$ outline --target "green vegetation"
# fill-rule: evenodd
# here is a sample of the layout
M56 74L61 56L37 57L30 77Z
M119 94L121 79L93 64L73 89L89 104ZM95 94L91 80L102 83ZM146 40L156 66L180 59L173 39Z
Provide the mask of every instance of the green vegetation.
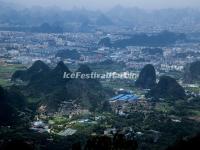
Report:
M172 106L169 105L171 104L164 102L160 102L162 103L157 102L159 103L156 103L155 110L162 113L168 113L174 111L174 107Z
M29 82L28 85L23 86L22 89L23 93L28 97L40 98L41 100L40 104L47 105L49 113L51 111L55 112L63 101L72 101L79 105L89 109L92 111L95 109L101 108L102 103L101 102L105 101L106 92L99 81L94 79L63 79L64 72L71 73L67 66L63 62L59 62L55 68L51 69L44 63L40 61L36 61L31 67L26 70L22 71L16 71L12 77L13 82L18 79L24 81ZM81 65L76 72L89 73L91 72L90 68L86 65Z
M128 80L130 81L126 80L126 81L122 79L121 80L119 79L117 80L102 80L101 82L104 87L109 87L107 88L114 89L123 88L129 90L133 89L134 88L133 84L133 80Z
M122 63L117 63L113 62L110 60L100 63L96 64L98 63L90 64L87 65L95 72L99 73L114 72L123 72L124 70L125 65Z
M174 44L177 41L182 40L186 40L186 35L184 34L178 34L167 31L164 31L156 35L150 35L150 36L146 34L137 34L132 36L128 39L124 39L115 41L113 44L114 47L118 47L135 46L162 46Z
M78 50L73 49L75 50L59 50L56 55L56 57L60 57L62 59L66 59L79 60L81 55L79 55L81 54L76 51Z
M101 39L98 44L100 46L110 47L111 45L111 39L108 37L104 37L106 38Z
M11 77L14 72L18 70L25 69L25 68L24 66L19 64L14 64L16 65L0 65L0 85L4 87L8 86L12 84L10 81Z
M93 141L98 144L99 140L110 140L115 141L118 135L109 131L112 130L120 131L121 135L121 141L127 142L123 137L126 133L132 140L136 140L138 145L138 149L146 149L150 150L159 149L165 150L168 146L173 144L179 138L185 138L194 135L200 131L200 102L198 97L186 99L183 89L172 77L162 77L159 83L155 86L154 93L157 97L157 101L150 99L144 99L131 104L126 102L123 106L125 114L119 115L111 111L111 104L105 101L115 94L113 89L123 88L127 90L132 90L136 95L141 96L146 94L147 90L135 87L133 80L104 80L100 81L94 80L63 80L62 77L64 71L71 73L62 61L53 69L40 62L38 62L26 70L20 75L16 79L28 80L29 84L13 86L8 90L1 89L0 94L0 108L0 119L4 122L6 126L0 129L0 138L5 140L4 144L12 145L12 141L26 141L38 149L58 150L83 148ZM78 68L74 68L75 72L79 71L90 74L91 70L104 73L106 71L123 70L120 64L116 64L111 62L105 62L101 64L82 65ZM34 132L28 129L31 125L31 122L37 117L48 126L49 133L42 133ZM67 104L66 109L71 108L69 112L83 108L91 111L86 114L77 114L71 117L67 114L63 116L59 111L60 104ZM68 130L68 129L77 131L72 135L58 136L60 132ZM36 112L41 105L46 106L47 112ZM10 76L14 69L5 69L4 72L9 72ZM125 145L135 146L133 141ZM177 94L182 96L184 93L184 98L177 98ZM22 92L26 97L18 93L18 91ZM74 103L72 107L70 106L72 102ZM97 146L102 146L100 142ZM155 81L155 77L153 77L153 82ZM5 121L5 114L7 119ZM12 127L5 127L8 125ZM15 124L13 126L13 120ZM11 143L9 142L11 138ZM1 150L1 142L0 147Z
M175 79L168 76L161 76L159 82L155 87L150 90L150 91L147 95L148 97L152 97L158 99L158 98L173 99L173 100L180 99L185 99L186 97L185 91L183 87L179 85L179 84Z
M200 61L195 61L197 62L194 62L190 64L188 64L185 68L184 81L187 83L196 83L198 82L199 84L200 78Z
M186 87L185 89L191 92L195 92L193 93L198 94L200 93L200 87Z
M200 117L200 110L192 110L189 112L193 114L191 115L198 116Z
M136 87L144 89L152 89L156 84L156 72L153 65L149 64L145 66L141 71L139 75L139 78L136 80L135 85Z
M8 126L20 124L22 121L23 123L23 119L27 119L26 117L30 116L27 114L25 110L27 106L26 107L26 102L24 97L19 93L16 91L10 90L6 90L1 87L0 88L0 126Z

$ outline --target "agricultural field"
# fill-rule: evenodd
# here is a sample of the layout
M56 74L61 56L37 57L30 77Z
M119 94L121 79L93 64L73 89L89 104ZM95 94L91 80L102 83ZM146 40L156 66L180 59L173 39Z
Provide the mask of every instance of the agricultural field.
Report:
M10 78L11 80L12 75L15 71L25 69L25 66L24 66L20 64L16 64L8 65L9 64L3 65L1 63L0 68L0 85L4 87L11 85Z

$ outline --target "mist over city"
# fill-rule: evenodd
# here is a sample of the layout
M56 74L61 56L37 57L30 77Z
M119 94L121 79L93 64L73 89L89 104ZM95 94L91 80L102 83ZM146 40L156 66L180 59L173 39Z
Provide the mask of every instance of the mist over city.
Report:
M12 150L16 149L35 150L193 150L200 149L200 8L200 0L89 0L0 0L0 150Z
M169 1L163 0L148 0L150 1L144 0L75 0L77 1L71 0L55 0L57 1L51 0L7 0L7 2L11 2L24 6L33 7L31 6L36 6L51 7L56 6L58 7L67 9L75 7L95 10L107 10L119 5L126 7L136 7L144 9L154 9L173 8L189 8L187 7L194 8L199 8L200 4L199 0L189 0L191 1L185 0L167 0Z

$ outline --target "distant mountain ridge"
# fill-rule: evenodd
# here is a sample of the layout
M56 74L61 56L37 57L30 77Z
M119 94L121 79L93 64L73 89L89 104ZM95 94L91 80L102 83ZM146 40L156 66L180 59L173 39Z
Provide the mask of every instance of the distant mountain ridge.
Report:
M99 11L95 11L83 9L77 9L77 8L69 10L62 10L58 8L54 8L52 12L52 8L47 8L35 7L27 9L17 6L12 3L2 2L0 0L0 22L2 30L10 30L38 32L63 32L76 32L81 31L90 32L97 27L108 26L121 26L138 27L143 26L147 27L160 26L165 27L173 25L178 26L182 26L195 27L195 25L200 24L200 10L196 9L187 8L183 9L166 9L147 11L142 9L136 8L127 8L120 6L115 7L107 12ZM166 30L167 28L162 29Z

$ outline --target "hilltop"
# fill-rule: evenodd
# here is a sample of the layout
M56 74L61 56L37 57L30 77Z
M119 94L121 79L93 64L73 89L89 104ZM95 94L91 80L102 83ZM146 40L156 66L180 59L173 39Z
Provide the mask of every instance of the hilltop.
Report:
M150 64L149 64L145 66L142 70L139 75L139 77L135 83L135 86L141 88L146 89L150 89L154 87L156 83L156 74L154 66Z
M47 69L44 71L29 71L33 68L35 68L35 62L29 69L25 70L23 75L16 76L20 79L24 81L28 81L28 84L26 86L22 87L22 91L29 97L32 95L41 99L40 101L40 105L46 105L48 109L46 110L51 111L57 111L61 103L66 102L71 102L75 103L81 107L84 108L94 110L92 109L97 109L102 108L101 106L103 101L105 101L105 92L102 86L98 80L92 79L67 79L63 78L64 72L68 73L72 73L65 64L61 61L62 62L59 62L55 68L51 69ZM92 72L90 68L86 65L81 65L76 72L87 73L88 73ZM17 78L15 78L17 72L21 72L22 71L17 71L13 76L13 80ZM24 78L24 74L28 77Z
M199 82L200 80L200 61L195 61L197 62L194 62L190 64L186 65L185 69L184 80L186 83L192 83Z
M161 75L160 80L156 86L150 90L148 94L147 95L148 97L152 97L157 99L158 98L164 98L177 100L180 99L184 99L186 96L184 89L174 78L167 76L162 76Z

